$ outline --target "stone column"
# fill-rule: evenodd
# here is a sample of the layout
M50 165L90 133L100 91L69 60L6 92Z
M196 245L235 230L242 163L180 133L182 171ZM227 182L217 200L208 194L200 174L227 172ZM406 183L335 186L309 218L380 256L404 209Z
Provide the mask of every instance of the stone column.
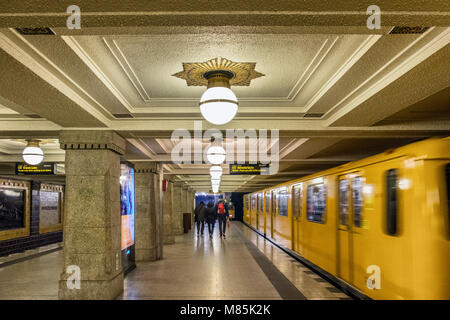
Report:
M59 283L59 299L115 299L123 290L123 273L121 261L121 226L120 203L120 157L125 151L125 140L113 131L88 131L62 131L59 138L62 149L66 150L65 160L66 186L64 213L64 261ZM80 281L78 286L74 279Z
M194 202L193 200L194 196L194 191L192 188L188 188L188 212L191 213L191 221L192 227L194 224Z
M136 261L152 261L158 259L158 245L157 232L159 225L158 217L160 209L160 202L158 189L159 185L159 180L158 167L157 163L149 162L139 162L135 164L136 209L135 212L135 257Z
M181 235L183 234L182 213L183 215L182 186L182 182L174 182L173 185L173 200L172 204L173 220L173 229L174 235Z
M175 243L174 230L173 232L174 227L173 210L172 206L173 200L173 182L166 177L166 189L163 195L163 220L164 240L164 244L171 244Z
M183 200L182 206L183 210L183 214L189 212L188 209L189 205L188 204L188 186L185 184L182 189L182 202Z
M188 187L187 185L183 185L182 192L182 203L183 213L189 212L188 209Z
M162 259L163 257L164 232L163 228L163 200L162 185L163 173L162 166L158 164L156 173L155 182L155 199L158 199L155 203L156 215L156 259Z

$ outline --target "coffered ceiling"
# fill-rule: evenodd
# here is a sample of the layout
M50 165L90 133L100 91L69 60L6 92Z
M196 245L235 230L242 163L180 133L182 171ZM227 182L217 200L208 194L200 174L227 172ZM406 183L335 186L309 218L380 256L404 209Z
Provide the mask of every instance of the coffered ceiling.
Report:
M216 127L202 120L198 105L204 87L187 86L185 81L171 75L183 69L182 63L201 62L220 56L237 62L253 62L264 76L253 80L249 86L232 87L240 102L237 117L228 124L216 128L224 133L226 129L278 130L280 136L268 141L269 149L278 147L280 158L278 174L270 176L229 176L225 164L222 191L251 191L357 159L420 139L450 133L450 7L447 1L378 1L382 12L382 29L372 31L366 27L366 6L359 2L299 1L258 1L258 11L253 10L256 1L227 1L232 5L222 10L208 1L189 5L184 1L135 1L120 6L106 1L84 1L80 6L82 13L82 29L70 30L65 27L65 3L45 1L30 6L0 4L0 163L0 173L9 173L7 163L20 160L20 147L10 139L37 137L58 139L59 130L87 129L114 130L127 139L127 161L162 161L166 176L185 181L199 191L209 191L209 164L175 164L170 154L177 142L172 137L173 130L184 129L190 132L199 127L202 132ZM23 35L15 28L49 27L53 35ZM426 26L422 33L391 34L395 26ZM46 160L64 163L64 152L49 146ZM243 155L248 159L251 152L248 139ZM207 148L209 141L206 137L201 143L203 150ZM232 151L234 141L224 140Z

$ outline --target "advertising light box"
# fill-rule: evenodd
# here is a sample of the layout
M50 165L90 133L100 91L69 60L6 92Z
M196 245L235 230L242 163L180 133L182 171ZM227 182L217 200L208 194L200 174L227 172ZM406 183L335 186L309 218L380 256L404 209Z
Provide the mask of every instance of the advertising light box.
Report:
M135 232L135 185L134 168L125 163L121 163L120 189L121 205L121 238L122 260L123 267L125 271L129 270L134 267L134 254Z

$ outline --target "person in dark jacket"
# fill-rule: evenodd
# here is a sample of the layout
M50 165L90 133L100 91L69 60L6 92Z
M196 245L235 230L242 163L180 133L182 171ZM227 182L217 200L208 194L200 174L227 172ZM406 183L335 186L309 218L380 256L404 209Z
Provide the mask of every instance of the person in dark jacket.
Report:
M219 200L216 206L215 207L215 211L217 214L217 218L219 222L219 225L220 237L225 239L226 237L225 235L227 223L229 218L229 215L228 206L224 200Z
M216 219L216 212L214 206L212 202L209 202L207 206L206 211L205 219L208 225L208 229L210 238L212 238L214 230Z
M204 233L204 226L205 218L206 208L203 201L201 201L194 211L195 220L197 225L197 235L203 235Z

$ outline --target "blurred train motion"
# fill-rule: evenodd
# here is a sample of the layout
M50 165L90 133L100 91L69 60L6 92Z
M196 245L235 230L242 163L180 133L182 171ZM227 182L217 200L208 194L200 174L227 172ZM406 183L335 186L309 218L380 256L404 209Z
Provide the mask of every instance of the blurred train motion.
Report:
M346 284L373 299L450 299L449 203L450 199L450 137L421 141L318 173L256 192L244 196L244 222L265 235L281 246L290 249Z

